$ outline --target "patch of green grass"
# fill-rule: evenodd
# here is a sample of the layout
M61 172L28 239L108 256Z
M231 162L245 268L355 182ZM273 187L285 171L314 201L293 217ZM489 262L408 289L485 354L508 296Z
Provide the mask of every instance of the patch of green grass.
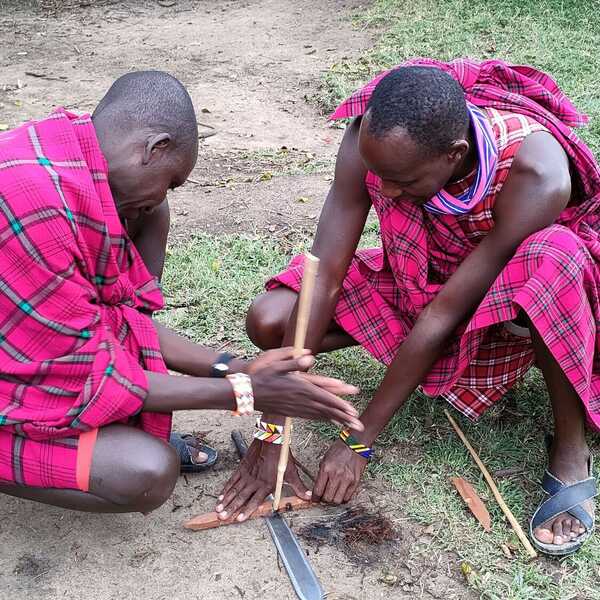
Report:
M414 394L405 410L395 416L377 442L377 460L370 466L368 476L381 478L402 497L406 514L424 525L434 525L434 547L451 551L473 568L467 582L484 598L491 600L600 599L599 586L600 543L593 539L577 555L562 562L543 559L528 564L520 550L519 544L475 465L443 414L444 403ZM169 249L163 282L168 308L158 316L162 321L197 341L250 354L256 351L244 333L245 313L252 299L261 291L264 280L284 267L291 256L276 240L252 237L199 235L187 243ZM501 492L521 523L526 524L540 498L538 486L546 461L542 432L551 424L548 400L544 384L538 372L533 370L524 382L475 425L459 418L461 426L491 472L513 468L517 473L496 479ZM386 370L358 347L320 356L318 370L339 377L362 387L356 403L363 407L379 385ZM490 534L484 533L467 511L449 481L450 476L461 476L470 481L484 500L492 516L493 528ZM377 223L367 226L362 245L377 244ZM315 424L313 428L332 440L338 433L332 425ZM515 556L508 560L501 551L501 543L515 548ZM306 249L310 240L298 239L292 253ZM427 549L418 545L411 550L423 554Z
M256 350L245 335L244 318L252 299L262 291L264 281L286 265L286 257L277 242L242 236L226 236L216 239L209 235L197 235L187 244L168 248L165 271L162 284L165 291L166 309L159 314L159 318L167 325L186 335L195 341L210 344L214 347L221 345L246 353ZM305 243L298 241L298 251L304 249Z
M482 59L499 58L517 64L530 64L551 73L563 89L592 120L591 126L581 135L596 152L600 149L600 51L600 2L596 0L585 2L578 0L506 0L499 2L484 0L376 0L373 4L356 15L357 25L369 28L379 36L374 46L355 62L345 61L332 65L316 99L324 112L328 112L354 89L374 74L410 58L423 56L447 60L463 56Z

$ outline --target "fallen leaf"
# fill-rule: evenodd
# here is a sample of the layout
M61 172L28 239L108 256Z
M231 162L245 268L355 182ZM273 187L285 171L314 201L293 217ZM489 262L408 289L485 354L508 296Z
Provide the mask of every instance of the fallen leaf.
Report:
M491 529L491 521L490 516L483 502L479 497L470 483L462 478L456 477L449 478L450 479L462 498L478 521L488 533Z
M299 203L309 203L310 201L311 200L307 197L302 196L296 199L298 200L295 200Z
M216 260L213 260L211 264L211 270L214 272L218 272L220 269L221 264L220 261Z
M273 176L272 173L267 171L260 175L259 180L260 181L267 181L271 180Z
M9 125L4 123L0 123L0 131L6 131L10 129L10 127Z
M468 563L464 561L460 563L460 568L461 572L465 578L469 578L473 571L472 566Z

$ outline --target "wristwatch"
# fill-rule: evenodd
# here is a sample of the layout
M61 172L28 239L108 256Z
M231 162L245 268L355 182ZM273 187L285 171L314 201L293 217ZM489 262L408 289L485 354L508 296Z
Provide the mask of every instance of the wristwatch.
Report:
M224 378L229 374L230 370L229 363L236 357L232 354L224 352L218 355L216 362L211 366L210 375L212 377Z

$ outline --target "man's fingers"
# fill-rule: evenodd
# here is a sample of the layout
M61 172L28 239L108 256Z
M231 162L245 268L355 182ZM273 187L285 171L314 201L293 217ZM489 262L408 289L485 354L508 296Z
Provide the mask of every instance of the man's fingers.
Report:
M293 490L296 496L300 498L306 499L310 499L313 493L305 486L303 482L300 477L294 465L293 468L288 470L285 476L285 480L290 486Z
M229 493L231 489L239 480L241 476L239 469L235 471L235 472L227 482L218 498L219 506L224 499Z
M224 491L219 497L219 503L216 508L216 512L221 512L227 509L228 506L242 489L248 486L248 481L244 478L240 477L237 481L233 483L228 487L227 491Z
M309 387L312 392L314 400L320 405L324 405L333 409L336 409L348 415L356 417L359 414L356 408L348 401L343 399L338 396L327 391L304 380L302 381ZM301 378L300 374L292 376Z
M296 359L292 358L275 362L268 367L273 374L283 374L298 371L305 371L311 368L315 362L315 358L309 354Z
M343 501L344 503L348 502L352 499L356 492L358 488L360 482L358 481L357 481L348 486L346 490Z
M299 376L311 383L336 395L353 395L359 393L359 389L356 387L338 379L310 373L299 373Z
M259 487L249 499L246 504L239 512L235 518L239 521L244 521L248 519L257 509L267 497L269 492L265 487Z
M225 519L236 514L255 493L257 488L255 483L250 483L245 486L228 502L223 501L223 510L219 514L219 519Z
M322 468L320 468L318 475L313 487L312 494L312 498L314 502L320 502L322 496L327 484L328 476Z
M351 486L352 482L346 480L342 480L337 490L333 499L333 503L337 504L341 504L345 502L345 498L348 488Z
M327 503L333 503L335 496L340 484L340 478L335 476L329 476L327 484L322 496L322 500Z
M260 354L258 358L266 360L276 362L293 359L296 354L293 347L283 347L266 351ZM308 349L302 349L302 355L308 355L312 352Z

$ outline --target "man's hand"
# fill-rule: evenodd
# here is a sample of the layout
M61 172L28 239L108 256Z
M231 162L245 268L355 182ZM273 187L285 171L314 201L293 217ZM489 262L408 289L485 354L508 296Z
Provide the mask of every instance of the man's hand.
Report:
M256 409L269 414L276 414L315 420L328 420L338 425L361 431L365 428L358 418L358 413L354 406L328 390L333 389L340 394L356 394L359 389L334 379L297 373L297 371L307 371L314 363L314 357L307 355L293 360L291 349L281 349L288 352L287 359L281 359L262 368L251 377ZM313 380L321 384L316 386Z
M312 496L315 502L323 501L329 503L339 504L347 502L353 497L357 490L363 473L368 461L349 448L341 440L337 440L326 453L320 464L319 472L314 485Z
M274 492L277 476L277 469L281 446L254 440L236 471L225 486L219 498L219 505L215 508L220 519L226 519L231 516L242 522L250 517L267 496ZM310 499L311 493L301 481L290 450L288 465L284 479L286 483L290 485L296 495L301 498Z
M255 358L245 364L243 372L252 375L281 361L290 359L294 353L293 348L289 347L280 348L266 351L260 354ZM327 391L335 395L357 394L359 390L354 386L350 386L343 381L335 378L318 375L311 373L305 373L299 372L298 374L302 379ZM308 349L304 349L301 356L308 356L312 353Z
M284 347L266 351L265 351L246 363L244 370L249 376L259 372L263 369L271 366L280 361L289 359L293 357L294 351L292 347ZM308 355L312 354L310 350L306 349L302 351L302 356Z

